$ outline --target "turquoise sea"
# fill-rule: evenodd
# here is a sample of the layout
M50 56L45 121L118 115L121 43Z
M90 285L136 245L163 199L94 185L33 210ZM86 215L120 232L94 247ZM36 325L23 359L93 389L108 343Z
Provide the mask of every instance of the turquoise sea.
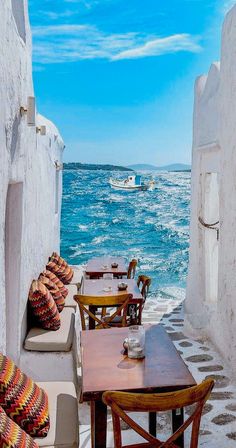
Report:
M112 190L108 182L112 172L104 171L77 171L63 170L63 192L61 242L61 254L72 264L85 264L89 258L106 254L124 256L129 260L136 257L139 261L138 273L144 273L152 277L151 293L162 297L182 294L185 287L187 270L189 239L190 173L142 173L143 180L150 180L152 175L157 184L155 190L143 192L129 192ZM127 173L118 173L118 177L125 178Z

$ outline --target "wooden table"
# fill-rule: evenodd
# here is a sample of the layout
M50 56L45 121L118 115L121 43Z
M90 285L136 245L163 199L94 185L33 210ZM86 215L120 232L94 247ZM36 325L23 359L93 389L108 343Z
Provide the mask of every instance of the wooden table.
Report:
M146 357L141 360L130 359L123 354L122 345L125 338L128 334L128 328L118 328L102 330L81 331L82 373L82 382L81 401L91 401L91 435L93 448L106 448L107 410L101 399L103 391L110 390L141 392L166 392L177 390L196 385L195 381L165 330L161 325L146 326L146 340L145 347ZM183 422L183 410L172 411L172 426L174 432ZM152 435L156 436L156 413L151 413L149 417L149 430ZM180 447L184 446L183 436L178 442Z
M123 276L127 275L127 273L128 269L124 258L120 257L110 257L106 256L108 257L101 257L90 259L87 264L86 271L85 269L85 274L91 278L99 278L103 276L103 274L108 273L112 273L114 277L118 277L120 278ZM116 268L112 268L111 265L113 262L118 263L118 267Z
M84 279L82 286L82 294L89 296L107 296L122 295L126 293L132 294L133 297L129 304L134 306L134 312L136 316L134 323L141 324L141 315L143 302L143 298L141 293L137 285L136 280L132 279L127 279L123 280L128 284L127 290L123 291L118 291L118 284L122 281L118 279L107 280L102 278L96 280L88 279ZM89 329L94 329L95 323L93 319L90 319ZM111 290L108 292L104 291L107 287L111 287Z

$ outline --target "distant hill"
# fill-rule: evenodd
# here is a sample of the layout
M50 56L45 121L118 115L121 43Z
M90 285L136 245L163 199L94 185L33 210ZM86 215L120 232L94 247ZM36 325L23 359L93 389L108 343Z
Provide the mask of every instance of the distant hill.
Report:
M158 170L175 171L191 171L191 165L179 163L175 163L177 164L171 164L166 166L160 167L158 167Z
M128 167L134 170L138 170L136 171L143 170L156 170L159 168L155 166L150 164L132 164L134 165L129 165Z
M132 168L128 167L119 166L115 165L103 164L105 165L99 164L87 164L76 162L71 162L69 163L64 163L63 165L64 169L69 170L97 170L116 171L133 171Z
M159 167L157 166L146 164L137 164L129 165L128 168L130 168L136 171L143 170L163 171L191 171L191 167L190 165L179 163L175 163L177 164L172 164L164 166Z

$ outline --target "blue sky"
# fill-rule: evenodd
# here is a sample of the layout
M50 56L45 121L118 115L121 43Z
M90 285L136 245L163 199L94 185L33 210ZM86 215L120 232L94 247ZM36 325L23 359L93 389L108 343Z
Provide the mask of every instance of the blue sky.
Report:
M45 0L29 0L33 40L34 82L38 110L55 122L63 136L66 146L64 157L65 161L76 161L92 163L115 163L125 165L135 163L149 163L160 165L175 162L191 162L191 152L193 91L194 81L197 75L208 70L211 61L219 59L220 49L220 34L224 14L236 1L227 0Z

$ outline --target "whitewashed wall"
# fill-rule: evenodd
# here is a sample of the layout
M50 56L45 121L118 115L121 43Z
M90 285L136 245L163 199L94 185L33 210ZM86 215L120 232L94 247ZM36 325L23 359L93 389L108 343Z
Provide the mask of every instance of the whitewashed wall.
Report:
M207 76L200 77L196 82L193 128L192 183L191 223L190 236L190 260L187 287L186 310L186 329L193 332L201 332L212 339L231 366L236 378L236 6L228 14L224 23L222 37L222 48L220 64L213 64ZM217 244L216 231L203 228L198 220L199 216L203 217L206 222L220 221L220 238ZM214 180L217 176L218 182Z
M0 41L1 45L0 62L0 102L1 106L0 119L0 258L1 262L0 277L0 351L6 352L12 356L15 360L19 360L22 344L26 330L26 308L28 291L32 279L38 275L45 265L49 254L54 250L59 250L60 215L61 201L61 170L58 175L58 203L56 206L56 177L55 160L61 161L64 144L57 130L52 123L37 114L37 125L45 124L47 128L47 136L36 135L36 128L27 126L26 117L20 117L20 106L26 106L28 96L34 96L32 77L31 44L31 35L29 26L27 1L21 0L1 0L0 25Z

